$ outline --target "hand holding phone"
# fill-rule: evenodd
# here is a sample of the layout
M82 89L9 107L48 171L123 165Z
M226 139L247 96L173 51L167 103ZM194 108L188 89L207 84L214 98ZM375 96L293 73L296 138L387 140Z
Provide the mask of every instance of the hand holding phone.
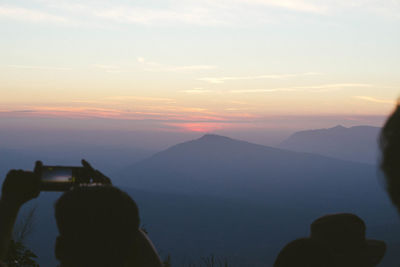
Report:
M38 196L40 192L40 176L35 172L19 170L11 170L7 175L3 183L2 188L2 194L1 196L2 200L8 201L9 203L13 203L19 206L28 201Z
M96 170L86 161L82 159L82 167L72 166L54 166L44 165L40 162L36 162L35 172L37 172L41 178L41 191L67 191L72 189L76 187L85 186L111 185L111 180L100 172Z

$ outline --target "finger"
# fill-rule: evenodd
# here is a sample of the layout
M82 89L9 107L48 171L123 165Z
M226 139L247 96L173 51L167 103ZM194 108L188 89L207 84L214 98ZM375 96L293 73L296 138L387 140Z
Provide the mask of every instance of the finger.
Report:
M43 164L41 161L36 161L34 169L34 173L40 177L41 175Z
M81 160L83 161L81 161L84 168L88 169L93 176L92 178L96 181L105 184L112 184L110 179L102 173L99 171L95 169L84 159Z
M13 169L8 172L6 177L15 176L15 175L17 171L18 170Z
M105 176L103 178L103 184L106 184L111 185L112 183L111 184L111 179Z
M42 162L38 161L36 164L35 169L31 178L32 182L32 187L34 196L33 197L35 198L40 194L41 182L42 164Z
M110 184L112 184L111 179L102 173L100 171L96 170L96 174L100 181L104 184L112 185Z
M94 168L84 159L82 159L81 162L84 168L86 168L92 171L94 171Z
M111 180L106 176L102 173L100 171L96 170L95 173L96 179L98 179L98 181L104 184L111 184Z
M96 178L94 177L95 175L95 171L94 169L86 160L82 159L81 161L83 168L87 175L89 175L89 178Z

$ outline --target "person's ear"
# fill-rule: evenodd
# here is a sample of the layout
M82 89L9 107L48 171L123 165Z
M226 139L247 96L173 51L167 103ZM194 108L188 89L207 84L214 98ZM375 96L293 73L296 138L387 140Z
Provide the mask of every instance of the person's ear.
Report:
M62 236L58 236L56 239L55 248L55 255L56 259L60 261L61 262L65 257L65 241Z

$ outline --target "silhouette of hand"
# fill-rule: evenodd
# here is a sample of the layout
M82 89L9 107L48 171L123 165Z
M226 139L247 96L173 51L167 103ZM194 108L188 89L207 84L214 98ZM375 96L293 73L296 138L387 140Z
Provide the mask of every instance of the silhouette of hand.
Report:
M112 184L110 179L99 171L94 169L86 160L82 159L82 161L81 161L84 168L93 180L94 183L98 183L110 185Z
M2 199L14 204L20 206L26 202L38 196L40 192L40 176L38 175L38 171L41 166L41 162L36 162L35 172L26 171L20 170L12 170L7 174L6 178L3 183L2 190Z

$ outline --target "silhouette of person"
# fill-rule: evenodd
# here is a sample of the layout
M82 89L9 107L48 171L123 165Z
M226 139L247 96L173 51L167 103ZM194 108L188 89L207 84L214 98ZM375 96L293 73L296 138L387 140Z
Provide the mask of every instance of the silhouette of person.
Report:
M281 252L276 260L275 267L284 266L318 266L317 264L321 264L320 266L349 267L372 267L377 265L382 259L386 251L386 244L382 241L366 239L365 235L366 227L362 219L353 214L345 213L326 215L315 220L311 225L311 233L309 238L305 240L301 238L294 243L289 243ZM279 259L281 263L283 258L292 257L292 261L286 259L286 265L277 265ZM296 265L293 259L300 261L305 265ZM322 253L323 257L319 257L318 253Z
M381 157L381 161L380 166L384 174L386 181L387 190L391 199L392 203L396 206L400 213L400 144L400 105L398 105L395 110L387 120L381 132L380 139Z
M60 267L112 267L161 267L162 263L153 245L144 232L139 229L139 212L136 203L125 193L119 189L110 185L88 187L79 187L64 193L57 201L55 205L55 214L59 235L56 240L55 251L56 257L60 262ZM13 226L19 210L23 204L39 195L40 191L40 177L37 172L33 172L18 170L10 170L3 184L0 202L0 260L4 260L6 255L9 242L11 238ZM101 173L91 168L87 163L85 168Z
M333 263L332 256L329 249L314 240L310 238L301 238L290 242L282 249L275 260L274 267L333 267Z
M329 248L333 256L334 264L335 266L350 267L369 267L376 266L382 259L386 251L386 246L383 241L367 239L365 238L366 228L364 221L356 215L348 213L325 215L315 220L311 225L311 233L310 238L319 242Z

